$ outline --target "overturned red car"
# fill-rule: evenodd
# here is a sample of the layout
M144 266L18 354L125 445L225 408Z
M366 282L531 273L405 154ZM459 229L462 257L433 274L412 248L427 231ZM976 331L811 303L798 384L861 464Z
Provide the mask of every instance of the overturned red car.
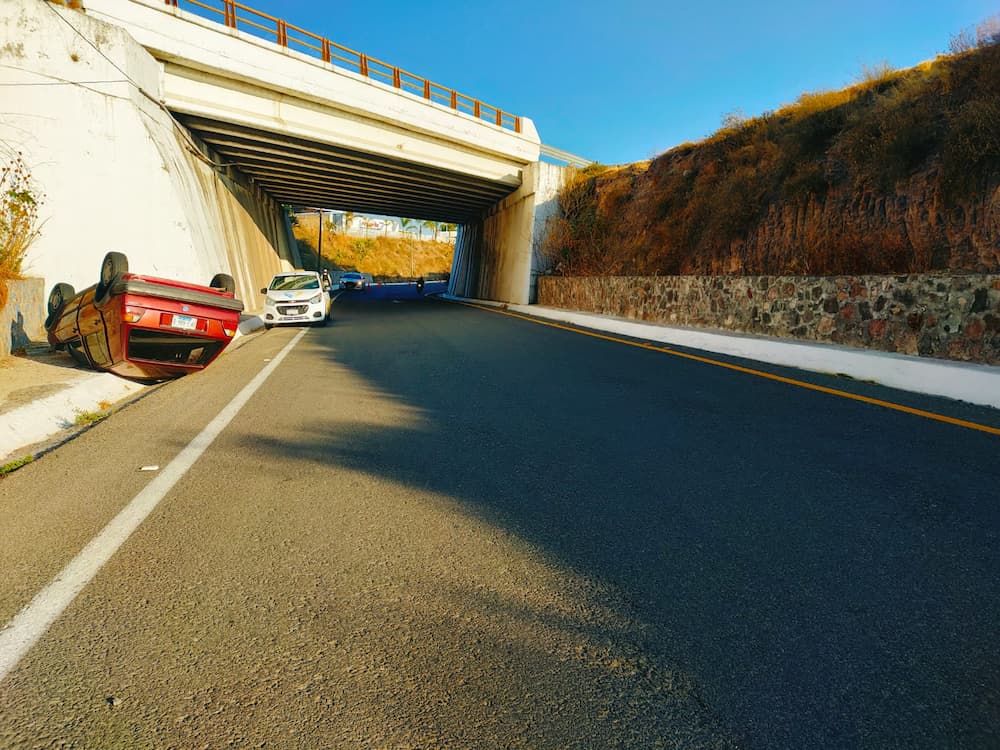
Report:
M243 303L235 297L235 282L228 274L217 274L207 286L129 273L127 257L121 253L109 252L102 262L99 283L78 293L67 283L57 283L48 297L48 316L45 323L49 343L56 349L65 349L82 365L112 372L123 377L147 383L175 378L204 368L214 360L235 336Z

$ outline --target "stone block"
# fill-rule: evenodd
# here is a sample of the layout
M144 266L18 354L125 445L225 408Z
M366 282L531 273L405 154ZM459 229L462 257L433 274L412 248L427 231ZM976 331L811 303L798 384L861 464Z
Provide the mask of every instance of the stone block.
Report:
M694 276L645 278L585 279L544 278L539 281L539 302L607 314L626 314L639 319L815 340L823 340L923 356L946 357L1000 365L1000 278L993 275L968 275L962 280L966 288L956 292L954 276L941 274L906 277L879 276L794 279L787 277L730 277Z
M44 322L47 313L44 280L40 278L30 278L7 282L9 296L5 306L0 312L0 357L7 356L33 342L46 341Z

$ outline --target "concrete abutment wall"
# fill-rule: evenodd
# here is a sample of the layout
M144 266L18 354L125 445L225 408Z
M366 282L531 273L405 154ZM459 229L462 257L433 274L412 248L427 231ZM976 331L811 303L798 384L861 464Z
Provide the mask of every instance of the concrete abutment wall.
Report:
M96 282L101 258L109 249L126 253L135 272L206 284L216 272L230 273L237 281L237 294L250 310L258 308L259 289L274 273L296 264L295 246L281 207L196 141L160 106L162 66L121 28L42 0L4 0L0 23L0 83L13 84L4 88L4 115L0 123L0 158L5 162L21 151L41 200L41 233L29 250L24 266L25 275L43 278L46 290L59 281L81 289Z
M558 211L557 192L566 179L567 168L538 161L529 165L522 171L522 186L494 206L479 222L460 227L456 245L449 293L459 296L519 304L527 304L534 301L535 278L546 268L541 249L548 218Z

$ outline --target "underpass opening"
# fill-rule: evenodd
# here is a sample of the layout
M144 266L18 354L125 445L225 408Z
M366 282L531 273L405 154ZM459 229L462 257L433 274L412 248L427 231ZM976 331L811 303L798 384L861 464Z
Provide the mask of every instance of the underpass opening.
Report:
M396 295L411 296L414 291L431 293L445 290L451 271L457 225L405 217L376 216L346 211L316 210L292 212L293 232L304 268L329 273L335 287L348 292L362 292L364 297L375 298Z

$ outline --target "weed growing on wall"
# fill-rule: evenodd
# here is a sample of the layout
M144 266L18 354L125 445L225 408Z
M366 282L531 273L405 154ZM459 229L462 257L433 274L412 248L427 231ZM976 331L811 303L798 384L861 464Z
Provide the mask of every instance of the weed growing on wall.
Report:
M21 278L22 267L30 245L40 232L39 209L43 199L32 181L31 173L24 161L22 154L18 152L0 170L0 310L5 306L8 294L7 281Z

